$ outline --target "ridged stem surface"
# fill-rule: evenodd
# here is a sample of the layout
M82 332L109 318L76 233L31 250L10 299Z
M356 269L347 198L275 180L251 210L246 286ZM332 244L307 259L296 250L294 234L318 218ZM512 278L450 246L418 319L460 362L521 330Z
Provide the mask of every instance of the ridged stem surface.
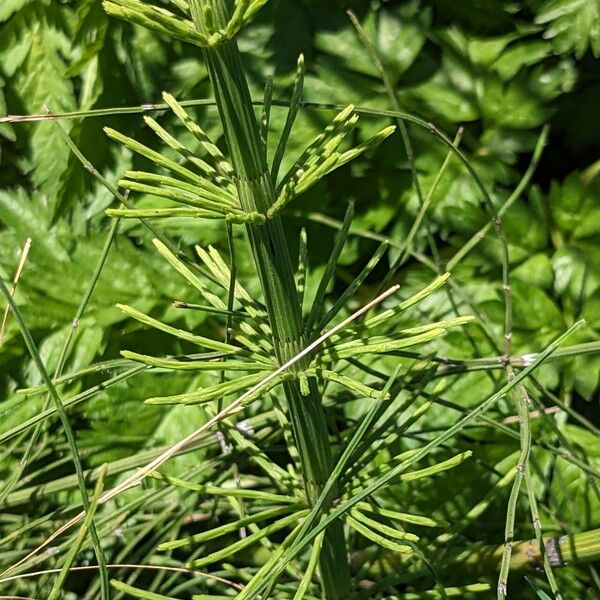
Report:
M275 200L274 184L271 179L239 51L234 39L203 50L232 163L241 205L244 211L266 213ZM282 221L279 217L268 218L264 224L246 224L247 232L262 288L278 361L282 364L298 353L305 345L301 309L298 299L293 267ZM309 504L316 500L332 469L332 456L321 398L316 380L309 377L307 397L302 395L298 381L285 382L284 387L294 437L302 464L304 483ZM350 582L348 561L342 523L336 522L326 532L320 556L320 571L328 600L336 600L348 597ZM215 27L221 27L228 21L229 13L225 0L210 0ZM197 27L202 31L206 28L201 1L193 0L191 4L193 17ZM295 367L296 371L302 370L307 364L301 360Z

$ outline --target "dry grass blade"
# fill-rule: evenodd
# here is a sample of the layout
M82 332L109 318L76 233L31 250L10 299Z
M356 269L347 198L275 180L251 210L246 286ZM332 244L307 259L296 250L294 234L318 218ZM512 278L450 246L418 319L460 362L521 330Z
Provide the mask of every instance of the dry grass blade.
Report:
M542 410L536 410L529 413L529 418L531 419L540 417L543 413L546 414L553 414L561 412L561 408L557 406L552 406ZM519 423L522 419L517 415L513 415L502 419L501 423L506 424L510 424Z
M11 297L14 297L15 292L27 259L32 242L31 238L27 238L22 250L19 262L14 276L10 293ZM9 304L5 308L2 320L2 324L0 326L0 348L1 348L9 313Z
M202 577L216 581L235 589L241 590L242 586L230 580L220 576L195 569L165 565L142 564L130 563L112 563L105 566L109 569L136 569L151 570L187 574L197 577ZM24 578L28 578L60 573L61 569L55 568L19 574L0 579L0 584L2 584ZM94 571L100 568L96 565L87 565L71 567L71 571ZM0 599L5 598L9 598L9 596L0 596ZM10 598L17 598L15 595Z

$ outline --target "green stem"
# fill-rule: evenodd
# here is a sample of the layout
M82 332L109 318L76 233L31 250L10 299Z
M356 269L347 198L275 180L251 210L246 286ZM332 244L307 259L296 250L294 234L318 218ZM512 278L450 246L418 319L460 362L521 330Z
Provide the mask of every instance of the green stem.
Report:
M515 517L520 489L528 464L531 445L531 436L529 420L529 400L523 386L519 385L510 395L514 399L520 419L520 440L521 448L509 500L506 517L505 534L505 541L497 588L497 594L498 600L503 600L507 595L508 577L511 566L511 555L513 547ZM509 376L509 381L513 378Z
M536 539L520 541L514 544L510 564L511 570L520 571L531 569L540 569L543 565L543 556L545 552L551 567L560 568L575 564L581 564L598 560L600 556L600 529L593 530L565 536L544 538L544 551L541 551ZM484 547L463 556L462 564L467 568L475 567L489 570L497 568L505 548L501 546L496 548L490 547Z
M244 211L266 213L275 201L275 190L266 161L264 148L236 41L231 40L203 50L232 163L241 206ZM293 266L281 218L268 218L263 225L246 224L248 237L261 284L273 336L273 343L278 361L283 365L305 346L301 309L298 299ZM332 456L322 402L315 378L309 378L309 394L304 398L297 381L286 382L284 386L294 437L299 451L307 497L311 505L316 500L332 469ZM337 522L326 532L320 557L320 567L327 599L347 598L350 585L350 578L344 534L341 523ZM225 25L229 17L225 0L212 0L210 6L215 24L219 28ZM197 0L190 3L195 26L201 31L206 30L204 5ZM303 370L307 365L306 359L293 367L296 372Z
M510 562L510 570L516 572L542 569L545 558L553 569L593 562L600 559L600 528L588 531L557 537L543 537L544 548L542 551L536 538L514 542ZM504 555L504 545L499 546L480 546L459 551L456 555L442 566L437 567L443 572L467 572L471 575L484 575L497 571ZM406 569L408 560L406 555L392 552L383 552L369 569L369 576L374 579L393 574ZM366 554L361 557L357 555L353 561L358 566L364 559Z
M506 212L520 197L529 184L537 167L548 138L549 130L549 126L545 125L542 129L537 141L531 161L525 173L514 190L498 211L498 214L501 218ZM446 266L449 271L452 271L457 264L476 246L481 242L492 227L492 223L486 223L479 231L474 234L448 262Z

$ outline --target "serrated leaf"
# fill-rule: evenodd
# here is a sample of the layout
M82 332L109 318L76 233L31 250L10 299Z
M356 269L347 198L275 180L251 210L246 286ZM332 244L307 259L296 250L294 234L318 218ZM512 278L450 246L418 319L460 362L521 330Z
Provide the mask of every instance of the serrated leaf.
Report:
M408 2L394 10L382 7L376 11L369 12L363 25L367 33L379 51L394 82L398 81L400 77L414 62L426 41L425 31L431 17L431 11L415 2ZM335 57L350 71L378 78L380 73L357 41L355 32L350 28L342 15L323 15L326 26L322 26L317 29L314 42L317 48Z
M536 39L516 43L509 46L492 65L492 69L498 72L502 79L506 81L514 77L522 67L534 64L541 61L550 54L551 50L549 42Z
M41 113L47 105L53 112L74 110L75 104L72 85L70 81L64 77L65 66L50 35L40 27L35 35L18 84L19 92L29 113ZM34 125L30 142L32 175L33 180L40 190L48 196L55 211L58 207L56 196L60 186L60 178L68 166L69 150L52 122L39 122Z
M548 0L542 4L534 21L545 26L544 37L552 40L555 50L562 54L573 51L577 58L581 58L590 46L595 57L600 56L600 4L595 0Z
M69 67L66 73L67 76L71 77L82 72L88 65L99 53L105 45L105 38L108 27L108 20L106 15L102 9L100 4L92 0L86 0L79 5L77 12L78 19L77 28L73 41L73 45L78 51L78 57Z
M499 78L490 75L487 80L481 100L481 109L483 118L490 121L497 126L518 129L525 129L538 126L548 119L551 113L551 109L544 105L532 92L529 86L529 81L524 77L518 77L507 83L502 82Z

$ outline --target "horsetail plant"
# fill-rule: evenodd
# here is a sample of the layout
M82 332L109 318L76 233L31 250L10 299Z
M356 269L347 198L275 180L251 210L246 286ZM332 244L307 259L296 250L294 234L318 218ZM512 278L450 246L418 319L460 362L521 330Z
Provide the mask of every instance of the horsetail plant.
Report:
M165 325L131 307L120 307L127 315L145 324L220 354L221 361L182 361L123 353L127 358L149 365L175 369L246 371L245 375L185 394L149 399L149 403L200 404L235 394L257 383L272 368L289 360L333 320L385 252L383 247L335 305L323 316L325 293L353 217L351 205L309 314L304 320L293 263L280 214L291 201L333 170L360 155L393 133L394 126L387 127L360 145L343 150L342 146L359 119L351 105L339 112L321 134L304 150L287 173L278 175L302 94L304 71L303 56L299 58L291 105L271 166L268 162L265 141L268 129L257 122L235 38L240 28L264 2L236 1L232 7L225 0L189 1L189 13L184 2L175 3L177 9L186 11L188 19L180 19L173 13L132 0L104 2L107 12L200 46L212 81L228 151L229 160L172 95L164 93L163 100L195 139L203 155L179 141L149 116L144 118L149 127L180 157L177 162L109 128L106 134L169 173L128 171L118 185L132 192L143 192L181 204L187 208L141 209L112 209L107 214L116 217L194 216L199 218L220 219L232 224L244 224L263 291L264 307L259 305L238 282L233 286L233 296L248 318L236 323L229 343L218 342ZM354 331L331 341L318 356L304 359L289 372L271 382L270 389L280 385L284 391L294 442L298 450L307 501L311 506L318 497L334 466L319 384L326 381L341 385L362 396L375 398L379 392L336 371L335 363L354 356L395 351L435 339L456 322L444 322L413 331L409 330L390 335L373 335L372 328L384 321L369 319L361 327L368 340L347 341ZM326 530L319 555L320 572L327 598L346 598L351 587L343 525L338 521ZM215 311L226 311L228 306L159 241L156 248L195 288ZM222 288L227 290L231 277L230 269L215 249L196 248L200 261ZM365 520L354 517L347 523L361 534L366 532ZM262 122L268 122L270 105L266 100ZM341 490L333 489L330 497L335 498ZM398 545L386 538L388 547Z
M554 351L562 338L539 354L512 355L510 343L501 355L460 361L411 347L439 338L445 330L472 320L461 312L479 310L447 274L499 219L487 224L445 265L430 241L435 264L417 253L412 244L445 168L459 153L460 130L453 144L431 124L401 112L383 63L373 54L395 111L302 102L304 63L300 56L290 103L273 100L273 80L267 79L260 117L246 127L230 127L230 137L242 147L237 134L257 127L260 144L259 165L271 183L245 179L230 147L223 151L185 110L190 106L209 106L213 100L179 101L167 93L164 104L7 118L22 121L170 111L185 128L185 144L158 117L145 119L167 154L110 130L111 137L156 165L147 171L127 171L120 184L127 192L120 195L85 158L58 124L66 142L84 165L123 205L107 212L116 219L104 250L108 251L119 217L136 218L155 236L156 251L195 291L194 301L175 300L175 308L206 313L223 322L224 337L174 327L131 306L117 305L125 316L200 351L157 357L124 349L122 359L110 360L61 376L74 328L65 343L52 382L56 388L93 373L122 372L72 397L61 387L61 401L0 434L1 442L26 434L25 461L38 446L37 438L52 416L139 374L170 371L191 382L186 393L147 393L149 404L201 405L209 420L172 446L144 451L110 463L106 472L96 467L82 472L84 484L99 483L87 507L0 576L0 583L57 573L49 597L60 595L70 571L100 569L101 576L92 582L86 596L108 595L108 569L132 568L128 583L110 582L119 593L142 598L189 597L190 587L240 598L323 598L325 589L330 597L463 597L492 592L491 572L500 571L499 597L506 596L508 571L544 568L553 597L561 597L552 569L598 558L598 529L569 536L546 536L544 506L538 511L532 481L540 450L579 468L597 495L598 468L582 459L532 392L540 417L550 423L561 445L531 435L525 376L538 388L532 372L542 361L598 351L597 341ZM296 198L326 174L389 136L393 127L348 150L347 141L363 113L418 124L450 149L432 185L421 193L413 159L409 158L420 209L408 235L400 240L354 227L352 205L343 221L297 209L292 213L339 230L331 257L309 303L307 294L308 250L306 230L301 230L297 268L292 271L292 314L299 314L301 352L283 364L279 357L283 352L281 316L266 300L274 279L289 283L285 263L264 289L265 303L255 300L255 290L238 282L232 231L248 229L249 243L257 246L278 220L287 238L286 221L280 219ZM502 476L476 505L451 525L440 518L405 512L402 497L411 481L434 476L469 460L469 452L447 453L451 436L482 425L520 442L521 449L487 468ZM220 46L234 46L236 34L263 2L231 2L227 26L220 26L208 1L193 13L185 0L170 0L171 12L139 2L110 2L109 10L209 50L218 76L230 63L217 58ZM398 249L390 272L411 255L441 275L409 299L370 313L383 295L339 323L338 319L390 248ZM195 248L196 260L170 242L148 218L187 216L223 221L229 247L228 257L209 246ZM455 375L484 369L487 374L507 370L507 384L472 411L447 399L444 394L456 382ZM512 484L505 545L464 544L462 535ZM330 448L331 471L324 483L306 478L308 456L299 453L295 423L310 438L315 410L321 410L328 426L321 432ZM383 242L340 295L327 294L349 234ZM96 527L108 558L115 523L130 514L134 536L105 564L73 566L79 549ZM287 160L288 144L299 108L339 113L297 159ZM4 508L41 500L82 485L80 474L15 490L22 468L1 491ZM427 309L436 323L407 327L404 312L442 287L456 296L451 319L437 296ZM520 479L526 486L536 540L514 542L516 507ZM350 555L334 567L343 572L350 561L355 579L370 588L340 590L325 571L341 554L332 552L345 543ZM152 535L150 545L173 556L159 558L160 565L120 564L134 555L141 540ZM191 469L171 475L161 469L169 458L199 449L210 454ZM290 105L273 157L267 154L271 108ZM432 435L430 412L435 404L465 416L449 429ZM483 413L497 402L514 397L518 415L496 420ZM487 581L445 588L441 577L460 570ZM47 384L19 390L7 413L52 388ZM126 198L129 191L161 197L161 208L138 208ZM146 478L154 482L125 503L107 503ZM201 567L216 570L180 583L166 573L169 568L180 573ZM131 585L144 567L161 573L142 590ZM56 552L63 568L24 573ZM598 430L567 404L553 397L551 401L591 431ZM1 540L4 547L39 526L34 522L23 525ZM133 470L132 474L102 494L103 479ZM77 315L79 319L106 257L105 251ZM526 185L527 175L497 213L500 217ZM176 493L195 503L192 515L188 503L161 502ZM79 522L82 528L50 546L58 536ZM483 318L479 325L492 342L496 333ZM197 526L190 521L216 516L220 522ZM431 591L416 581L424 577L438 583ZM356 419L353 402L358 399L365 413ZM280 251L270 243L257 257ZM415 426L425 414L429 422L419 432ZM285 465L280 459L280 443L286 443ZM205 28L196 27L197 15L205 19ZM520 423L521 433L509 428L508 423ZM147 501L151 512L136 514ZM444 447L444 460L431 455ZM166 567L183 557L186 565ZM408 157L407 133L400 128ZM280 175L284 160L293 167ZM200 594L199 599L232 597ZM424 591L404 593L406 586ZM538 597L547 596L535 583ZM536 155L544 144L542 131Z
M201 349L185 356L154 356L123 350L123 358L145 369L216 373L218 382L185 393L147 398L149 404L202 405L214 423L224 399L241 396L243 406L270 396L291 457L298 457L301 477L271 460L261 449L261 438L246 435L229 419L219 423L232 443L247 454L273 486L269 491L233 486L221 475L212 483L191 481L197 470L179 478L154 471L148 474L174 488L229 502L232 521L205 531L160 543L160 551L193 548L187 566L194 569L222 561L257 544L270 551L267 561L245 583L237 598L268 597L284 570L298 585L293 600L320 593L313 583L318 572L324 596L331 600L347 598L352 590L347 539L359 536L388 551L412 557L419 537L404 526L440 527L440 521L388 507L378 493L386 483L434 476L468 460L471 452L462 452L429 466L408 470L444 440L398 454L394 443L425 414L444 385L438 382L420 407L415 404L423 392L415 390L415 382L431 371L434 357L424 355L404 373L399 368L379 386L358 381L344 372L350 364L360 370L363 357L408 357L407 349L439 339L447 329L468 323L473 317L462 315L411 328L401 326L402 314L444 285L449 275L444 272L412 297L388 304L386 308L329 337L319 349L303 354L343 313L347 305L386 254L389 245L383 242L362 270L337 298L329 299L327 292L352 224L354 207L350 204L312 302L304 311L307 270L307 234L302 232L296 270L282 216L292 202L328 174L381 143L396 130L390 125L356 146L349 143L360 117L354 106L341 107L328 126L299 154L285 174L280 172L302 98L305 60L300 55L288 113L272 160L267 149L273 87L268 80L260 119L255 114L236 41L239 31L268 0L169 0L170 10L137 0L106 0L103 7L110 14L200 47L212 83L227 150L223 151L173 95L164 93L163 101L194 141L183 143L151 116L143 120L170 151L168 156L114 130L106 129L108 137L154 164L152 171L127 170L118 185L128 193L152 195L166 202L158 208L138 208L115 190L123 205L106 211L110 217L142 220L183 216L222 221L230 234L232 226L243 226L263 292L261 303L237 280L234 259L228 263L215 247L195 247L198 265L193 265L161 237L153 240L157 251L193 288L203 304L175 301L177 308L203 311L226 320L227 338L219 340L167 324L129 305L117 307L133 320ZM340 437L345 445L336 459L326 412L326 386L342 387L353 397L373 400L365 419ZM244 528L248 533L235 542L206 554L198 554L205 543ZM103 475L80 535L93 530L93 510L111 494L99 497ZM549 349L507 385L505 394L550 353ZM309 544L303 573L292 561ZM150 597L130 586L116 581L118 590ZM286 531L284 541L276 545L270 538ZM66 567L52 593L57 594L67 571ZM476 584L469 591L486 591L490 588ZM485 404L489 406L503 396L499 392Z

